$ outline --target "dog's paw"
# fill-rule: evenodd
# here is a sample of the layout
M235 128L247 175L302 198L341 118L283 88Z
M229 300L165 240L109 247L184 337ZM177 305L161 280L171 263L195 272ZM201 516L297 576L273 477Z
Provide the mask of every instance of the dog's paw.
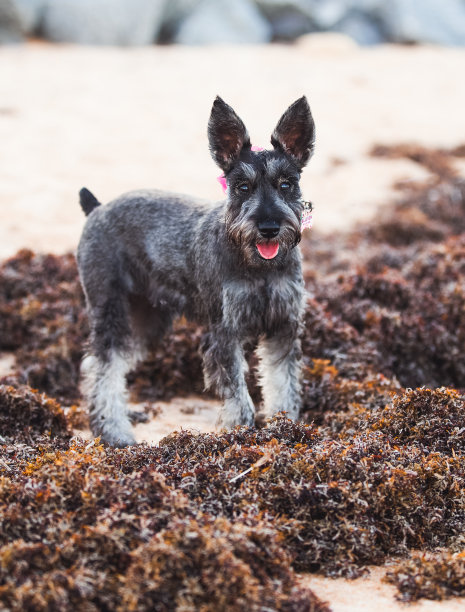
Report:
M227 400L220 411L216 425L217 429L231 430L238 426L246 426L253 427L255 423L255 416L253 408L248 406L244 409L240 406L233 404Z
M102 440L111 446L117 448L122 448L136 444L135 438L131 432L126 432L113 435L110 436L106 435L102 435Z
M104 443L117 448L121 448L136 444L135 438L132 432L129 419L121 420L111 420L107 419L104 421L97 419L91 422L91 426L92 432L95 437L99 436Z

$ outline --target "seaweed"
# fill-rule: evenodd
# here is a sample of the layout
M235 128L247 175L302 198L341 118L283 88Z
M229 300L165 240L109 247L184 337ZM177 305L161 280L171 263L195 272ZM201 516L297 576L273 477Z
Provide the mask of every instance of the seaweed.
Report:
M25 419L30 424L29 445L22 456L23 446L14 441L17 426L14 417L4 425L9 442L2 447L0 493L0 586L0 601L13 609L56 609L88 605L93 609L169 609L181 604L190 609L221 609L222 604L232 609L269 607L278 610L324 610L312 594L302 592L295 571L307 571L354 577L364 572L366 566L418 548L434 550L464 538L463 518L465 510L463 455L459 446L447 442L460 423L462 399L456 392L421 390L398 393L385 408L376 393L384 386L375 384L369 392L331 417L339 426L310 426L278 416L259 429L243 428L219 434L199 434L183 431L169 435L156 448L143 445L120 450L70 438L61 446L41 433L48 430L58 405L42 397L43 418ZM31 392L5 387L20 410L21 394L27 407ZM450 423L437 434L442 415L450 412Z
M383 219L344 237L334 237L333 241L313 236L303 250L316 251L316 262L306 274L306 283L309 294L303 340L304 363L311 369L313 359L327 359L344 377L362 381L380 374L405 386L461 386L465 374L464 341L464 255L465 183L456 177L432 186L426 186L397 203L388 213L389 232ZM14 380L29 384L67 404L79 402L79 366L88 333L82 293L73 256L44 256L22 251L0 266L0 350L15 350L17 370ZM154 351L149 360L129 376L130 390L135 401L168 399L176 395L204 392L198 348L202 330L182 319ZM421 216L417 231L404 233L403 215ZM259 401L260 393L252 375L249 381L255 400ZM441 243L432 244L432 226L440 230L437 236ZM304 409L314 410L308 403Z
M450 150L444 149L434 149L413 143L405 143L390 146L386 145L374 145L370 152L371 156L376 157L392 159L406 158L423 166L440 179L449 179L455 177L458 173L453 164L453 156L460 157L462 149L461 147L457 147Z
M329 575L359 576L365 565L383 562L389 555L404 554L409 547L445 545L461 531L465 499L463 495L463 467L460 460L407 445L403 447L379 431L369 427L361 434L345 433L343 426L336 440L326 437L323 430L310 428L277 418L261 431L268 435L264 438L251 433L242 431L218 436L211 434L196 436L185 432L166 437L160 445L160 468L169 482L178 487L205 512L243 520L249 517L267 516L284 538L283 543L293 554L295 567L301 571L320 571ZM400 410L397 415L400 423L404 413ZM285 430L292 427L292 436Z
M370 424L372 429L381 431L399 444L418 445L430 452L439 452L446 455L452 455L465 452L465 397L452 389L443 388L432 390L423 388L408 391L400 397L396 397L392 403L384 408Z
M16 387L4 385L0 385L0 432L2 439L2 443L27 443L32 442L38 437L47 436L56 443L66 441L70 438L67 419L61 407L56 401L37 391L25 386Z
M85 351L88 332L88 327L84 306L84 298L79 281L75 257L70 254L60 256L35 254L29 250L22 250L0 265L0 351L15 351L16 372L5 381L27 384L42 391L66 404L80 402L80 394L78 386L80 362ZM154 351L149 360L130 375L130 387L137 400L169 399L175 394L201 393L203 389L200 357L198 353L201 330L182 320Z
M0 350L15 351L17 367L16 380L39 389L60 400L76 401L79 397L77 385L80 363L88 330L87 322L83 307L83 297L78 278L74 256L70 254L61 256L49 255L38 255L28 250L23 250L0 266Z
M453 552L443 551L438 553L418 553L409 558L398 563L388 571L385 578L387 582L395 585L399 591L398 598L405 602L412 602L422 598L437 600L453 597L465 597L465 552Z
M132 553L133 561L125 578L127 586L137 585L126 589L119 610L172 610L176 609L213 611L220 610L240 611L245 610L259 611L264 609L288 611L329 612L329 607L321 602L309 589L298 588L289 567L290 558L280 545L277 535L273 529L260 526L232 524L225 519L213 519L201 517L188 523L176 521Z
M309 589L301 586L292 565L292 551L283 544L281 535L270 522L252 514L247 521L232 521L223 514L203 512L198 501L191 500L181 486L173 486L174 477L167 461L167 445L157 448L144 445L124 450L105 448L96 441L90 443L70 437L64 413L55 402L24 388L2 387L3 406L12 408L11 414L1 422L6 442L1 448L0 461L0 602L10 610L61 610L74 608L85 610L170 610L180 606L187 610L249 609L324 612L330 611ZM246 430L212 439L219 457L227 454L235 439L252 441L256 435L262 443L280 432L289 445L314 438L313 430L282 421L267 431ZM207 447L204 440L192 437L191 444L184 444L183 453L200 457ZM24 426L28 427L26 452L21 455L24 446L16 440L17 430ZM178 471L187 469L183 457L179 456L171 462ZM68 437L65 444L50 436L51 431Z
M374 223L328 238L314 233L303 240L303 251L312 263L304 268L308 298L303 337L303 422L293 423L280 414L259 428L241 428L228 432L201 434L180 430L163 439L159 445L114 449L73 437L73 427L87 425L77 388L79 366L88 331L74 257L21 253L0 265L0 350L15 350L16 370L0 387L0 607L13 610L44 610L261 609L323 612L330 609L299 581L299 571L354 577L397 556L404 558L388 575L406 600L463 595L463 553L465 538L465 398L463 394L465 323L465 187L450 159L463 151L434 151L402 146L377 154L406 156L426 166L434 176L424 184L404 186L398 200ZM202 391L201 364L197 349L202 331L182 319L145 364L128 377L133 398L141 402ZM254 399L259 400L259 390L251 378Z

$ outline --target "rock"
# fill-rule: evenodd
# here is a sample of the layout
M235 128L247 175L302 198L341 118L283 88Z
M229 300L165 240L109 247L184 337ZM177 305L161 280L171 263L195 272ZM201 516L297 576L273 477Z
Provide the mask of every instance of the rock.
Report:
M331 30L344 18L348 11L352 2L348 2L343 0L327 0L323 2L316 0L311 0L305 3L307 7L308 14L318 30Z
M384 41L384 35L377 20L377 11L383 0L255 0L257 5L270 22L273 28L274 38L291 40L306 33L317 31L332 31L346 33L359 43L365 45Z
M159 38L160 41L165 43L172 42L174 36L179 28L180 24L187 16L191 14L196 7L200 4L201 0L170 0L165 4L165 8L163 14L162 27L160 31Z
M22 32L21 21L16 6L12 0L0 0L0 44L21 42L22 38Z
M227 43L231 44L244 43L256 44L269 42L272 37L272 31L270 26L254 4L249 0L204 0L181 24L174 38L174 42L193 45L204 44Z
M44 12L47 0L14 0L20 19L23 32L27 34L33 34L39 30Z
M465 2L461 0L449 0L441 2L434 0L392 0L388 3L382 4L379 10L386 32L390 39L395 42L426 42L447 45L465 45Z
M385 4L383 0L292 0L298 3L299 7L304 8L306 13L312 21L317 29L324 31L338 31L345 21L352 23L359 19L370 21L376 17L380 6Z
M273 33L273 38L279 40L292 40L316 29L310 17L307 3L297 0L255 0L255 1L261 12L267 19L271 26Z
M162 23L162 17L166 0L47 0L42 26L43 35L53 41L101 45L145 45L155 42Z
M351 11L341 22L337 24L334 30L345 34L349 36L359 44L364 46L382 43L385 39L385 35L377 21L367 14L357 11Z

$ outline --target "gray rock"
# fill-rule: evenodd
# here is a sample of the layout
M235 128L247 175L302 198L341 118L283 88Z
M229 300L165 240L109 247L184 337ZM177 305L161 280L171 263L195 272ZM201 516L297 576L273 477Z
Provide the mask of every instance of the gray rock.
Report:
M285 12L277 18L269 20L273 31L273 39L284 41L291 41L303 35L314 31L315 28L311 21L307 16L296 13L294 12L289 11Z
M365 46L379 44L385 40L385 35L376 19L367 14L357 11L351 11L348 15L344 17L342 21L335 26L334 31L340 32L349 36L360 45Z
M201 2L201 0L168 0L165 5L162 18L162 26L159 35L159 41L166 43L171 42L180 26L181 22L194 11L194 10Z
M305 9L308 15L314 23L317 28L321 30L335 30L344 20L353 21L356 16L363 15L370 20L378 10L381 5L390 4L384 0L294 0L300 7Z
M0 44L10 43L14 43L22 41L22 32L21 21L16 6L12 0L0 0Z
M195 10L202 2L202 0L170 0L166 3L163 15L163 20L164 24L179 23Z
M255 0L262 13L266 16L272 25L275 38L284 38L291 39L306 33L314 31L334 31L346 33L361 44L372 44L383 40L383 35L376 18L376 12L384 0Z
M14 0L16 5L21 22L21 26L24 33L29 34L33 34L39 30L44 12L47 0Z
M308 9L308 3L298 0L254 0L261 12L267 19L272 27L274 39L283 40L292 40L302 35L315 30L315 27L310 17Z
M323 2L319 0L310 0L306 2L308 13L315 25L320 30L332 30L347 14L351 7L353 1L337 0L327 0Z
M249 0L204 0L181 24L173 40L178 43L194 45L203 44L226 43L234 44L241 43L262 43L269 42L273 34L270 26L254 4Z
M465 45L465 2L461 0L445 0L441 2L437 0L392 0L382 5L379 10L387 34L392 41L399 42L426 42L447 45Z
M162 17L166 0L47 0L42 26L43 35L52 41L102 45L144 45L154 43L162 24Z

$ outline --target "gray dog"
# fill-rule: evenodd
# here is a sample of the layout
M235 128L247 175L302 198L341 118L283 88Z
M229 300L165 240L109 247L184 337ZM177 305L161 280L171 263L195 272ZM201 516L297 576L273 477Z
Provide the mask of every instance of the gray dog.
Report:
M103 207L86 188L80 191L81 206L88 217L79 245L77 255L80 277L86 298L91 331L90 353L83 361L83 375L93 434L112 445L123 446L134 443L126 399L126 375L170 327L174 318L182 315L206 327L201 346L206 388L214 388L223 401L218 424L226 428L254 424L254 407L245 383L246 361L242 350L246 343L258 343L259 377L263 393L265 417L284 410L292 420L299 416L301 359L300 335L304 305L304 290L299 249L304 204L299 186L300 173L314 150L314 124L307 100L304 96L290 106L279 121L271 137L272 150L254 150L244 124L231 107L218 96L213 105L208 127L209 144L212 156L224 173L227 189L227 200L214 204L196 200L188 196L145 190L129 192Z

